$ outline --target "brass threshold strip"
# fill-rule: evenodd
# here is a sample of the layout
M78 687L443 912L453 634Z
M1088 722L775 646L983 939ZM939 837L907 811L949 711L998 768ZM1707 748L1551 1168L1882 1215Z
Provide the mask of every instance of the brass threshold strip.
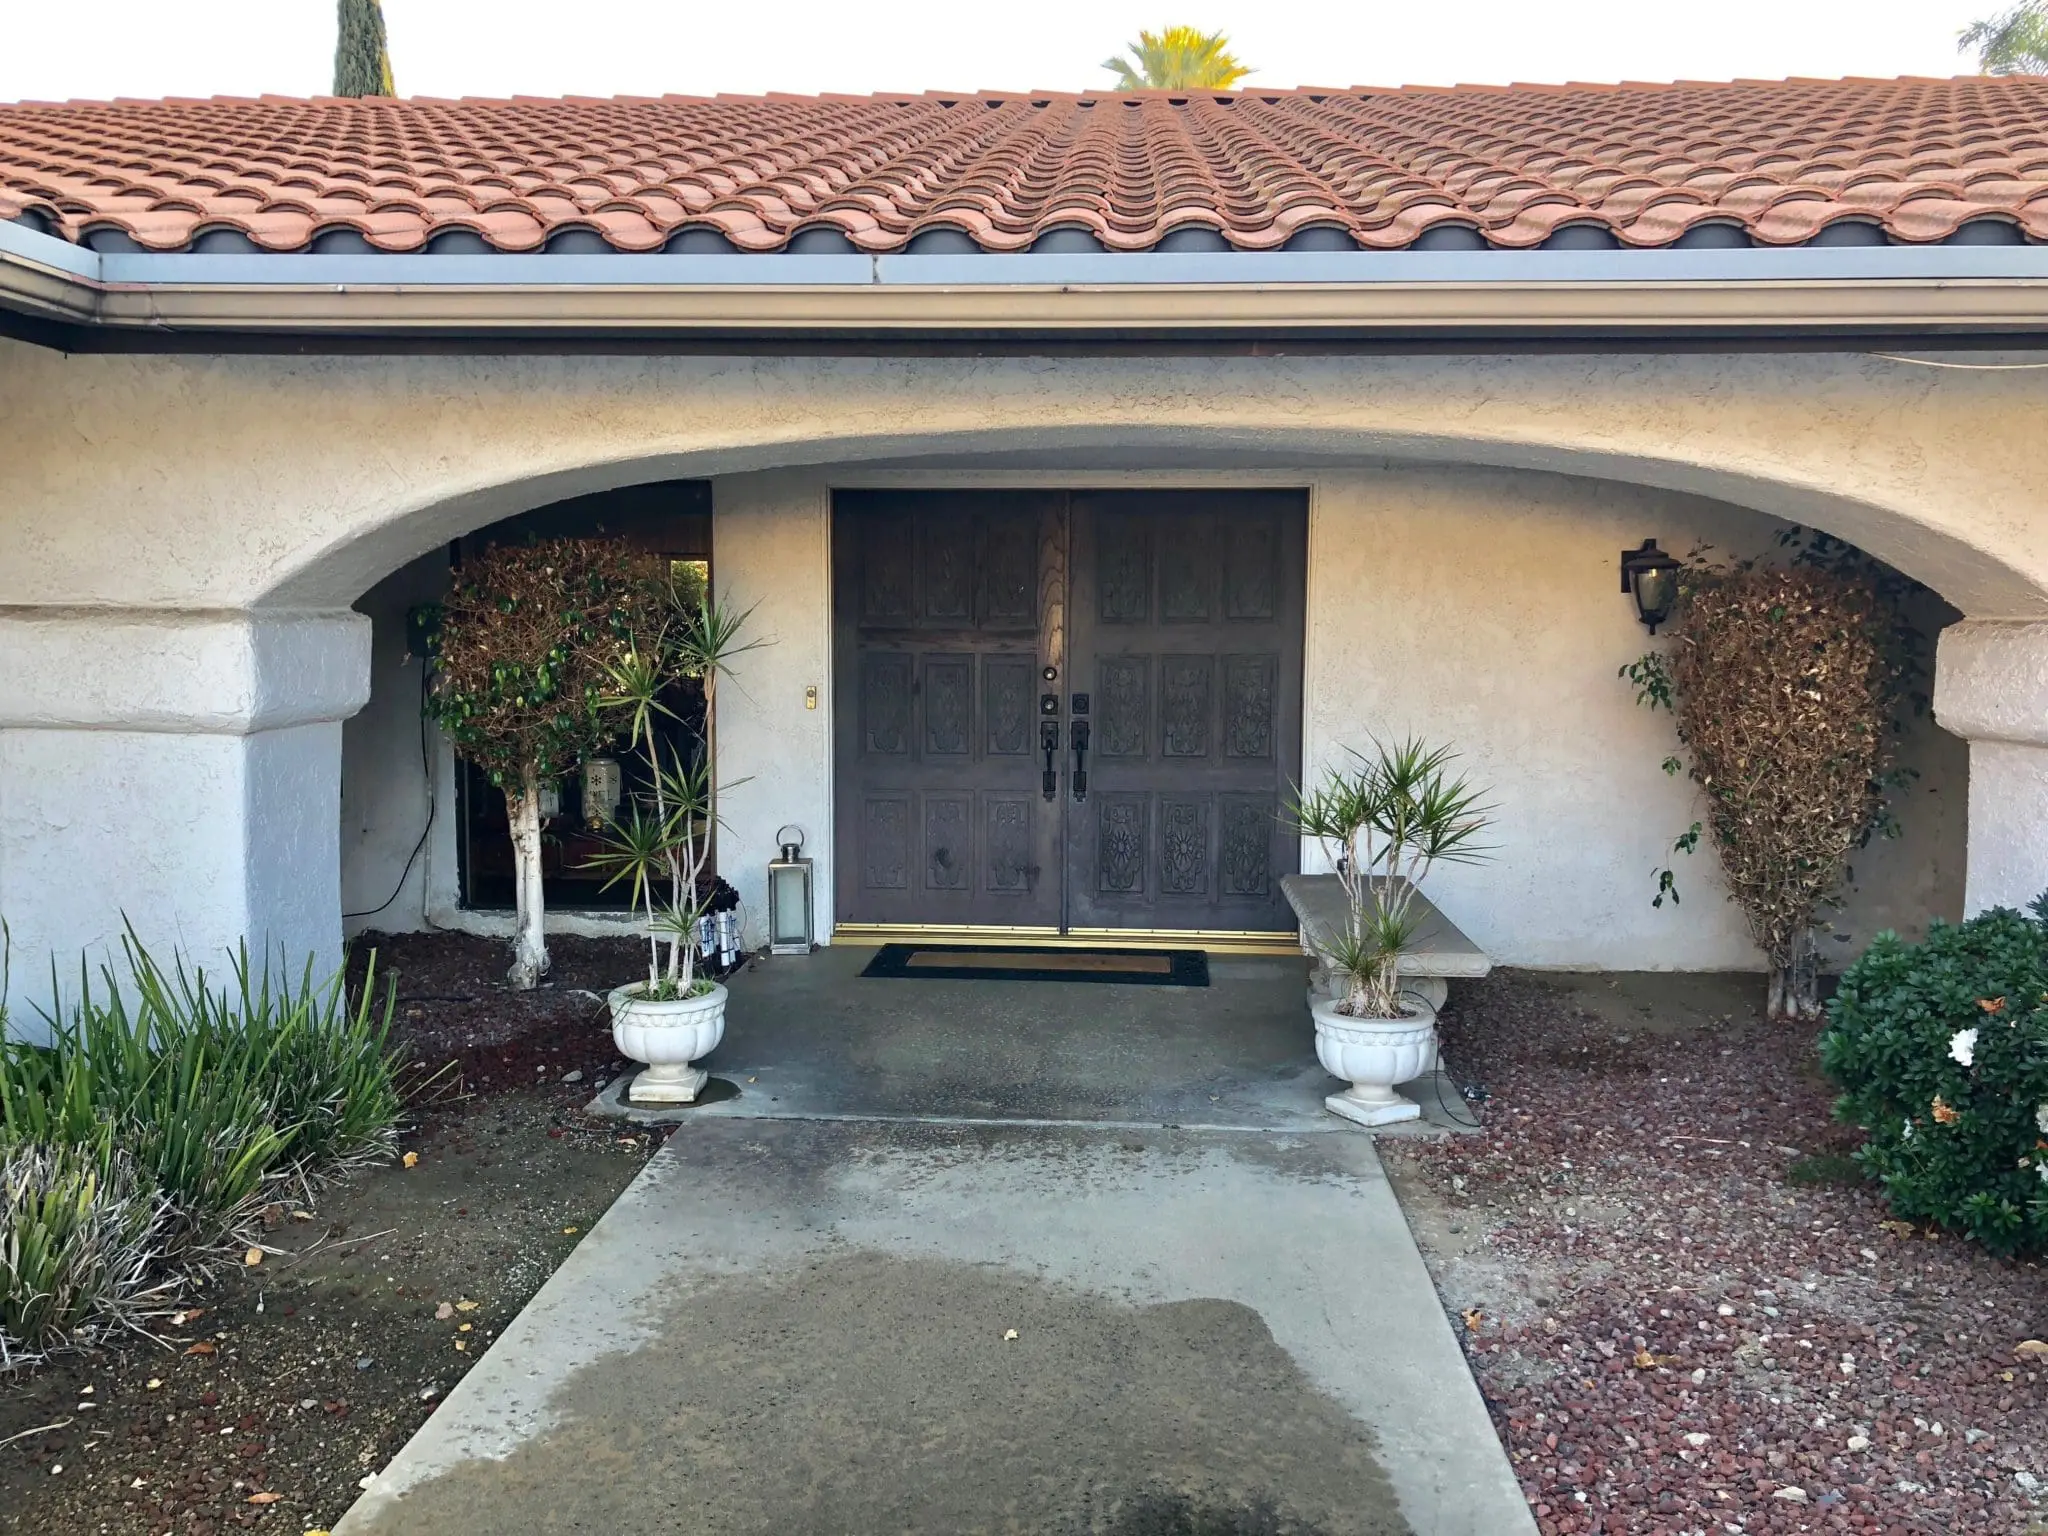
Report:
M1053 927L1007 926L963 926L843 923L836 925L830 940L833 945L870 946L892 943L929 944L953 943L991 946L1072 949L1116 948L1135 949L1198 949L1214 955L1297 955L1302 952L1298 935L1292 931L1075 928L1064 933Z

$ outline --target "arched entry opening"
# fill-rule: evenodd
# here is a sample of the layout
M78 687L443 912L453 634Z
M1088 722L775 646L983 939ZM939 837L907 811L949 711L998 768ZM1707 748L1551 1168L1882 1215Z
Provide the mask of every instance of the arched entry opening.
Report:
M1298 488L1310 503L1313 540L1301 753L1312 764L1377 731L1416 729L1456 740L1504 791L1510 827L1504 858L1482 872L1449 874L1446 899L1489 949L1506 959L1555 966L1718 968L1756 963L1738 916L1706 895L1678 913L1650 909L1654 868L1693 814L1684 787L1661 774L1669 727L1635 710L1613 673L1647 643L1613 581L1618 553L1648 534L1681 549L1704 542L1736 554L1766 553L1785 522L1751 508L1646 483L1496 464L1228 446L1181 449L1176 467L1161 468L1159 450L1084 444L966 453L950 442L942 452L781 467L710 478L718 581L738 602L757 603L772 647L732 699L725 774L768 787L756 804L737 798L723 851L734 879L757 909L775 828L794 819L826 847L843 804L833 750L857 724L833 709L830 569L834 490L971 495L1024 487ZM1855 947L1883 926L1910 928L1963 907L1966 749L1927 722L1906 749L1919 780L1904 839L1860 857L1841 942ZM404 918L380 913L379 928L426 924L494 931L500 920L461 902L458 851L443 846L438 886L430 857ZM846 914L827 905L848 883L828 852L820 867L820 933ZM343 863L349 887L390 890L387 862ZM375 745L367 711L348 727L358 759L394 755ZM606 931L603 916L556 909L559 929ZM1931 632L1957 614L1933 597L1923 611ZM1702 895L1715 888L1709 860L1694 873Z
M154 361L122 391L79 392L112 363L77 363L78 381L36 356L20 370L21 387L63 400L101 449L89 463L27 464L25 501L0 536L36 531L0 565L12 669L0 713L0 903L15 921L18 975L116 936L121 912L140 913L152 940L209 954L243 936L332 955L340 933L342 728L371 694L370 625L349 606L410 561L503 517L578 495L662 479L709 479L721 579L738 602L772 598L774 641L734 696L726 749L776 797L724 849L741 872L765 864L776 817L829 825L829 492L858 483L1237 483L1307 487L1312 515L1304 762L1366 728L1436 721L1466 741L1486 732L1498 781L1545 787L1515 809L1555 853L1491 872L1488 893L1518 892L1489 943L1526 933L1535 906L1557 915L1556 948L1525 957L1543 963L1654 963L1727 964L1726 933L1686 950L1590 898L1652 860L1669 808L1636 801L1637 842L1616 844L1604 765L1658 762L1651 722L1611 712L1613 666L1641 645L1615 590L1611 561L1648 534L1683 548L1682 520L1727 507L1835 532L1928 583L1970 620L1945 640L1936 712L1973 741L1971 899L2021 900L2038 871L2048 789L2038 722L2047 716L2048 535L2015 499L2043 480L1980 380L1904 378L1853 359L1363 359L986 361L944 360L327 360ZM183 448L178 476L126 476L132 419Z

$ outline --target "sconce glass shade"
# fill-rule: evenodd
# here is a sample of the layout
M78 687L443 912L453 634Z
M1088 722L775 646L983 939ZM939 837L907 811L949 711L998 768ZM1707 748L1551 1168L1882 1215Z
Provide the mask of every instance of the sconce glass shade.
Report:
M768 890L770 953L775 955L808 954L813 946L812 860L805 858L771 860L768 867Z
M600 756L587 759L582 767L582 809L586 821L592 828L609 823L616 815L622 795L622 770L617 758Z
M1682 562L1658 548L1656 539L1646 539L1640 548L1623 551L1621 558L1622 590L1633 597L1639 618L1654 635L1659 624L1668 620L1678 594L1678 577Z

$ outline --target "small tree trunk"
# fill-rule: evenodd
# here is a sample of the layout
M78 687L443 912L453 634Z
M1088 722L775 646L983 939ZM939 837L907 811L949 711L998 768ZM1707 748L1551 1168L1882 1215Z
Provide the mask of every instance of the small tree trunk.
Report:
M1791 942L1787 955L1772 965L1769 975L1767 994L1767 1017L1777 1021L1800 1022L1816 1020L1823 1014L1817 988L1817 959L1809 930L1801 930Z
M541 829L539 784L536 770L530 765L523 772L520 788L506 790L515 866L516 908L513 963L506 977L512 990L533 990L551 966L544 939L544 904L541 864Z

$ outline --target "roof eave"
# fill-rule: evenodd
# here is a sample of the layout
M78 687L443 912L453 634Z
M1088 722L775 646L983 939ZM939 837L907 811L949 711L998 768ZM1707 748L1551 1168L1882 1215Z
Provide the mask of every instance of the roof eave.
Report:
M2048 334L2048 247L1910 247L1718 251L1395 253L921 257L103 255L15 226L0 224L0 306L31 319L118 337L212 334L242 337L620 337L775 341L968 337L993 340L1352 338L1426 336L2029 335Z

